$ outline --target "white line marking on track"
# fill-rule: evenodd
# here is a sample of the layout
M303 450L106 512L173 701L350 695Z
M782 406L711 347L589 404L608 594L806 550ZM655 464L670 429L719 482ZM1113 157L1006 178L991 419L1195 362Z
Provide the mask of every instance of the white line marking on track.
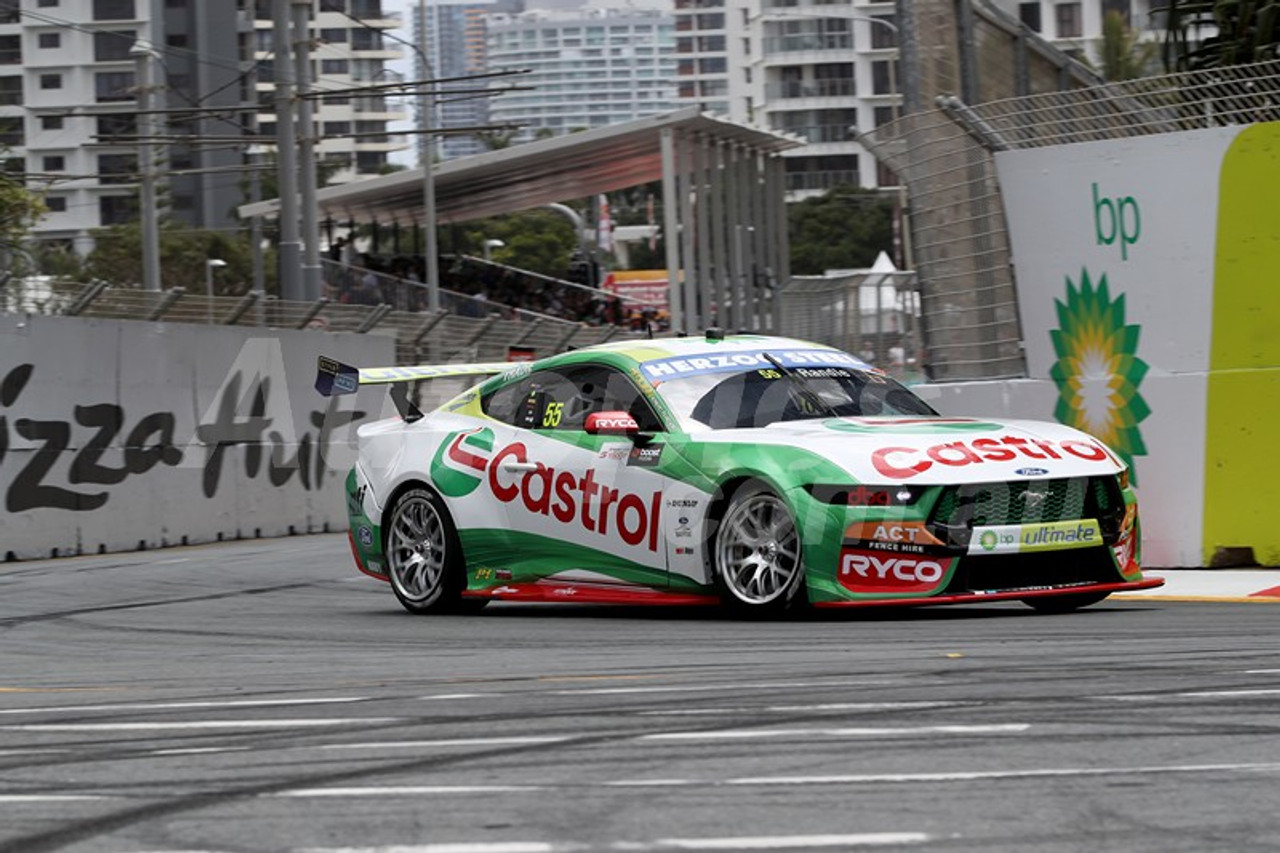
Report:
M86 705L34 708L6 709L0 710L0 714L8 715L25 714L74 713L97 711L139 711L253 707L271 707L347 703L368 701L370 697L334 697L330 698L259 700L197 701Z
M513 736L507 737L446 739L436 740L372 742L333 744L321 745L321 749L371 749L394 748L398 749L464 746L490 746L536 744L562 742L572 739L566 736Z
M457 693L453 694L425 695L417 698L422 701L438 701L496 697L506 694L490 693Z
M806 849L828 847L879 846L926 843L931 837L922 833L896 832L892 833L874 833L760 837L714 838L693 839L683 838L657 839L653 845L660 849L664 847L685 850L753 850L776 849Z
M402 722L400 718L308 718L301 719L220 720L173 722L84 723L80 724L28 724L0 726L0 731L49 732L83 732L196 730L201 729L277 728L316 727L359 724L363 725L383 723Z
M337 797L371 797L414 796L438 794L505 793L543 791L546 787L534 785L457 785L453 786L391 786L369 787L313 788L296 789L263 796L269 797L300 798Z
M571 853L592 850L634 851L691 850L770 850L870 847L927 843L931 838L928 834L914 832L835 834L791 836L754 836L698 838L664 838L641 842L618 841L605 844L589 844L578 842L543 842L529 841L433 843L413 845L396 845L372 847L304 848L294 853Z
M1030 724L991 724L987 725L945 725L910 727L865 727L770 729L741 729L701 732L678 732L658 733L641 736L640 740L678 740L683 741L725 739L748 739L782 737L869 737L936 734L989 734L1025 732L1031 728Z
M916 702L870 702L848 703L825 703L802 705L779 705L760 707L730 707L647 711L639 712L639 716L689 716L731 714L786 713L803 713L829 711L921 710L960 707L978 703L963 701L920 701Z
M1211 699L1219 698L1226 699L1254 696L1280 695L1280 688L1268 688L1264 689L1247 689L1204 691L1188 691L1165 694L1122 694L1097 696L1092 698L1101 700L1130 702L1137 702L1141 701L1154 702L1188 698Z
M565 845L548 844L547 841L469 841L459 841L451 844L425 844L395 845L389 847L309 847L298 851L297 853L555 853L559 850L582 849Z
M894 683L886 680L874 680L859 679L851 680L809 682L776 682L688 685L644 686L605 688L584 688L550 691L550 695L595 695L638 694L668 692L705 692L709 691L823 687L864 686L881 686Z
M1250 670L1242 671L1246 674L1276 674L1280 673L1280 669L1257 669L1255 670Z
M1255 764L1181 765L1095 768L1058 768L906 774L874 774L795 777L745 777L726 780L720 784L749 786L766 785L814 785L955 782L1053 777L1082 777L1097 776L1179 774L1220 772L1232 773L1280 771L1280 763L1261 763Z

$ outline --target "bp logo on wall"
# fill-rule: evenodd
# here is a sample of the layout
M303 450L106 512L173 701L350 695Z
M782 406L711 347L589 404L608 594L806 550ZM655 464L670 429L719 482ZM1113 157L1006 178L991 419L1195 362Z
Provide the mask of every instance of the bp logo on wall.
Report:
M1078 287L1067 277L1065 302L1055 300L1059 328L1050 332L1057 359L1049 372L1060 393L1053 415L1058 421L1096 436L1119 454L1132 469L1135 456L1147 455L1139 425L1151 412L1138 390L1149 366L1137 356L1141 326L1125 323L1125 298L1123 294L1111 299L1105 273L1093 284L1087 270L1082 270Z
M452 433L442 442L433 459L430 468L431 479L440 492L449 497L461 497L469 494L478 487L489 462L489 453L493 450L494 436L493 431L486 427L477 429Z

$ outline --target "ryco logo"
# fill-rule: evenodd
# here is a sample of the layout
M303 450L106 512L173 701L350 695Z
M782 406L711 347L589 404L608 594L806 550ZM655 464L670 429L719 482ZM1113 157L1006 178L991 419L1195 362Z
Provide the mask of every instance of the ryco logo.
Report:
M431 479L440 492L449 497L463 497L474 491L479 485L489 462L487 455L481 455L475 451L482 451L486 454L493 449L494 434L488 427L452 433L442 442L433 459L430 468Z
M898 480L909 479L925 472L936 464L953 467L958 467L989 462L1009 462L1021 457L1038 460L1058 460L1070 457L1092 462L1102 462L1109 459L1116 464L1121 464L1101 445L1093 441L1071 440L1059 442L1010 436L1003 436L998 438L982 438L938 444L924 449L904 446L892 446L879 448L872 453L871 461L876 470L883 476Z
M843 549L841 553L841 567L837 577L842 586L854 592L918 592L930 590L941 582L950 566L951 558L931 559L907 557Z

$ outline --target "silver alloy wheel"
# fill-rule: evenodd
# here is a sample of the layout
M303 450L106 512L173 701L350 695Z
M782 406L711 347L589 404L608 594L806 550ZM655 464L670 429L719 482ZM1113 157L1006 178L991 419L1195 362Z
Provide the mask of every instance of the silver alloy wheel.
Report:
M397 505L391 525L387 550L390 579L400 597L413 604L429 604L441 595L443 588L447 543L445 526L437 509L421 492L406 495Z
M763 490L733 502L720 524L716 537L716 568L725 587L739 600L750 605L769 605L784 599L795 587L802 570L797 532L791 514L782 500L771 493Z

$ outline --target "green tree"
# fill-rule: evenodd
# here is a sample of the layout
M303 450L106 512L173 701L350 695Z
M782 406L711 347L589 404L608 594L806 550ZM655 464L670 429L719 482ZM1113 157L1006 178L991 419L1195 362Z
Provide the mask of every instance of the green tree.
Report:
M823 194L788 206L788 217L792 273L803 275L818 275L829 269L855 269L869 267L880 251L891 251L893 242L892 227L893 202L874 190L842 185Z
M189 292L204 293L206 261L212 259L224 260L226 266L218 269L214 279L214 292L219 295L242 294L252 287L252 254L249 239L242 233L190 229L167 219L160 226L160 260L162 288L183 287ZM90 277L103 280L117 286L137 286L142 280L142 238L140 222L127 223L93 231L95 247L85 260L85 273ZM268 261L267 270L275 267Z
M483 257L485 240L500 240L505 244L490 251L493 261L559 278L565 277L572 252L578 248L578 236L570 222L563 216L547 210L534 209L460 224L453 229L450 250L456 253Z
M1170 0L1165 8L1166 22L1166 36L1163 48L1163 60L1167 70L1176 71L1229 67L1280 58L1280 0Z
M46 210L39 197L25 188L19 181L0 171L0 284L15 274L24 274L27 268L22 243L30 229Z
M1143 77L1149 75L1156 48L1155 42L1141 42L1139 33L1130 27L1124 15L1116 10L1109 10L1103 18L1102 36L1096 45L1097 61L1084 60L1107 81L1114 82Z

